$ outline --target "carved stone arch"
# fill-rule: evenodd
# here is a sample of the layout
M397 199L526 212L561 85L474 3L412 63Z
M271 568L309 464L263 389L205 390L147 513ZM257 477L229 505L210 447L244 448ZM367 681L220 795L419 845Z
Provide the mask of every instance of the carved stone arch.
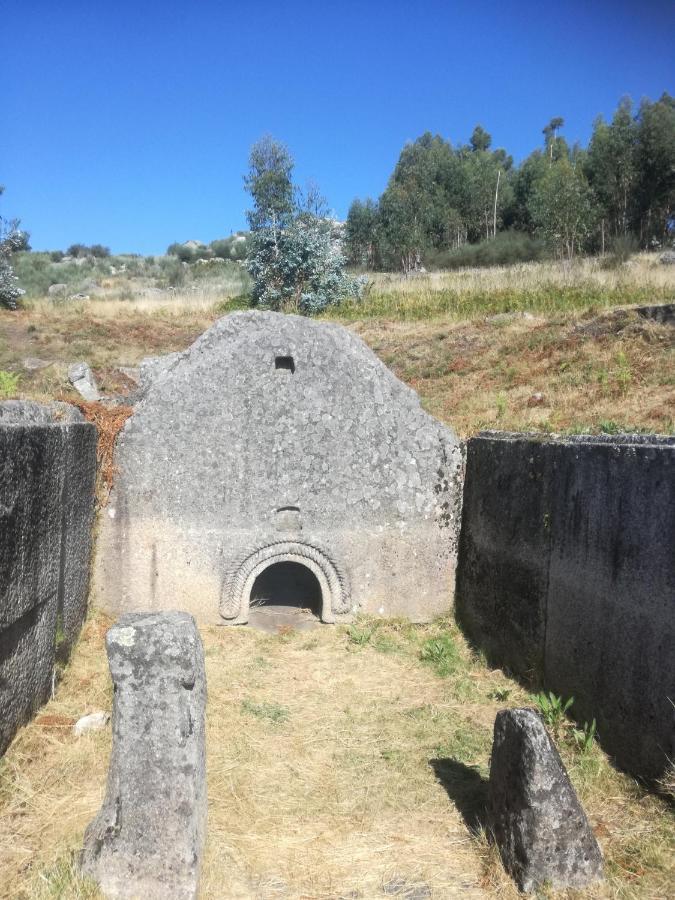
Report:
M234 571L225 584L220 603L220 614L224 619L245 622L248 618L251 589L257 577L267 568L275 563L286 562L298 563L309 569L316 577L320 585L322 597L321 618L323 622L334 622L336 615L350 612L350 597L345 577L325 552L314 546L296 541L279 541L265 546L253 552L244 559Z

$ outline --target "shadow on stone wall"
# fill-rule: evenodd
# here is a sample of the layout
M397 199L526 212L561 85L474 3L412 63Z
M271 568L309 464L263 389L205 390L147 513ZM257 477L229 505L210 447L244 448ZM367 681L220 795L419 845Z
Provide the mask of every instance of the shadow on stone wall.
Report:
M472 642L486 653L491 661L564 697L574 696L573 714L580 722L596 719L600 742L622 768L651 781L660 778L675 752L675 660L675 438L634 435L610 437L558 437L486 433L469 440L456 587L456 616Z
M17 730L51 694L58 632L60 658L67 658L86 614L89 579L96 472L96 428L85 422L77 409L59 402L45 406L27 402L11 401L0 404L0 754L4 752Z

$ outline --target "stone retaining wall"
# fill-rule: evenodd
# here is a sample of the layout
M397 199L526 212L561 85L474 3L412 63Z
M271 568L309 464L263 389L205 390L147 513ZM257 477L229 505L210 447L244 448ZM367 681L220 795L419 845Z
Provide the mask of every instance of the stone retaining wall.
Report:
M9 401L0 405L0 754L5 750L16 731L48 697L51 690L56 650L57 627L60 633L60 650L67 654L77 636L86 611L90 563L96 468L96 428L85 421L78 410L65 404L42 405Z
M623 768L649 779L658 779L675 753L675 457L675 439L636 435L604 437L555 437L486 433L468 441L463 513L456 587L456 614L469 635L494 662L522 676L534 677L557 694L576 698L572 712L582 722L596 718L600 741Z

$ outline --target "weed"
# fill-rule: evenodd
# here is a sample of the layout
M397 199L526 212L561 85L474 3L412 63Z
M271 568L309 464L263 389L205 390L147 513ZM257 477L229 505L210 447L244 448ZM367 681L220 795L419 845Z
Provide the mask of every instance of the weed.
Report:
M630 364L624 351L619 351L616 358L617 363L617 367L614 371L614 376L621 394L625 396L632 381L632 376Z
M72 854L71 858L61 858L50 867L40 872L38 886L36 892L33 896L40 900L57 900L92 900L101 896L98 887L91 879L83 877L79 871Z
M420 659L433 667L439 676L446 677L455 672L459 664L459 653L451 634L444 634L440 636L427 639L422 646L420 653Z
M378 652L385 653L391 653L400 650L398 642L390 635L382 632L376 632L372 640L372 645Z
M377 627L375 624L357 622L349 626L347 630L347 634L350 642L359 646L364 646L369 643Z
M496 402L497 418L499 419L503 418L506 412L508 407L508 403L506 395L501 393L496 396Z
M573 728L571 733L573 741L580 752L587 753L592 749L596 734L596 721L594 717L591 723L585 722L582 729Z
M266 702L256 703L248 699L243 699L241 706L243 711L261 720L267 721L275 725L280 725L284 723L288 720L289 714L289 709L275 702Z
M551 692L548 693L542 692L536 695L536 700L537 704L546 724L556 733L558 732L567 712L574 702L574 698L570 697L565 702L561 697L556 695Z
M511 693L510 689L496 689L488 693L488 698L500 703L506 702Z
M19 374L14 374L0 369L0 398L6 399L14 396L17 391L20 378Z

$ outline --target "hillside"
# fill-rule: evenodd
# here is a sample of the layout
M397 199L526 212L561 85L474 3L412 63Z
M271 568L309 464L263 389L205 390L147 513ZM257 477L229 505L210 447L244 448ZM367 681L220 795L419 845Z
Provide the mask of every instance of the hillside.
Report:
M646 430L670 434L674 427L675 392L674 335L672 326L641 317L633 306L672 302L675 297L675 270L659 263L657 255L643 254L622 267L605 270L597 260L583 261L570 269L549 263L469 270L411 278L383 275L373 277L364 301L330 310L329 317L355 330L397 375L418 391L427 409L466 436L485 428L572 431ZM5 382L5 396L78 399L67 380L68 364L84 359L92 366L105 393L125 393L132 385L118 367L136 366L143 357L184 349L220 315L247 304L240 295L244 283L237 266L183 266L183 288L158 287L147 271L160 263L141 261L133 268L98 277L88 300L34 297L18 312L0 311L0 369L14 376Z

